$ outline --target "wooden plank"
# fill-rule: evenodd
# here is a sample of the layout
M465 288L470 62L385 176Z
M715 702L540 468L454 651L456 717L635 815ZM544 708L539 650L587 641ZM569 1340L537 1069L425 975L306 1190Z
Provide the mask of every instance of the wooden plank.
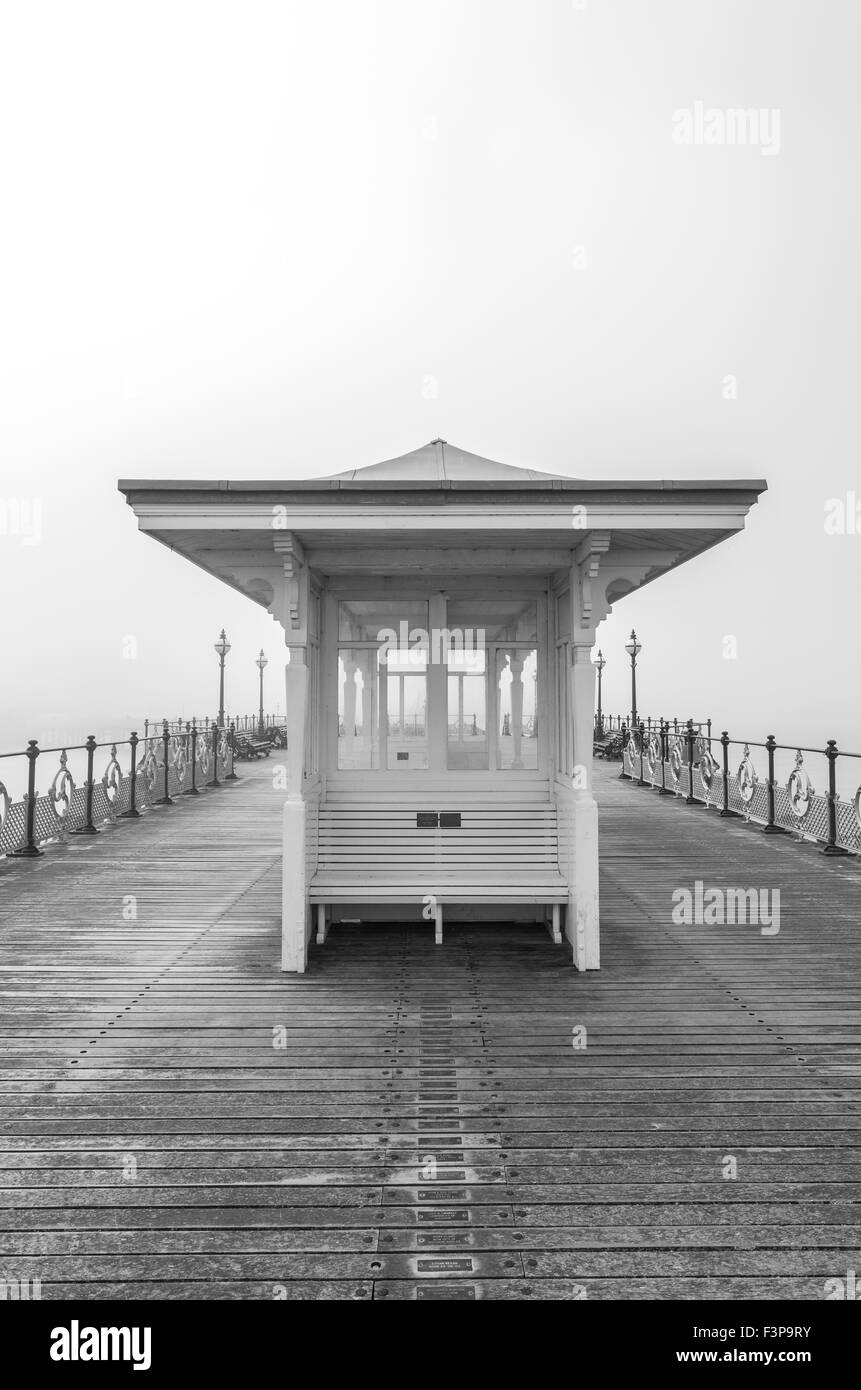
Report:
M190 811L186 805L27 864L0 864L0 1236L5 1266L43 1279L43 1297L227 1298L415 1299L420 1297L517 1300L590 1298L822 1298L825 1281L854 1266L861 1226L861 958L857 950L859 870L637 789L596 765L603 838L603 971L580 977L543 932L506 923L453 925L437 949L431 922L335 928L324 949L311 948L307 977L279 973L280 799L264 766ZM728 861L735 881L781 888L781 933L769 939L746 927L677 927L670 914L676 885L726 882ZM457 868L476 896L506 904L500 868L484 883ZM137 899L136 921L121 916L127 894ZM571 1045L576 1026L585 1028L586 1048ZM736 1159L736 1177L723 1176L726 1156Z

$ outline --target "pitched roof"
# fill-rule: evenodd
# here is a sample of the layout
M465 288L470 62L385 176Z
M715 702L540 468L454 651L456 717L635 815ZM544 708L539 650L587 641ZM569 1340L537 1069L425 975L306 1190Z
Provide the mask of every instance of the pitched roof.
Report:
M520 482L556 480L562 476L496 462L460 449L441 439L436 439L423 446L404 455L364 467L350 470L334 475L331 480L358 482L423 482L436 483L441 481Z

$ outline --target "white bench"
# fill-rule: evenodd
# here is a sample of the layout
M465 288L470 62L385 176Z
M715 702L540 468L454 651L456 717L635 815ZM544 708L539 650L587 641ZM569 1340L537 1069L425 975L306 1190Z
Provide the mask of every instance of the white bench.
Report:
M536 905L551 909L550 929L554 942L561 943L560 906L568 900L568 881L560 874L556 807L551 803L461 800L455 795L448 802L438 795L431 804L411 798L392 801L323 803L319 810L316 872L311 879L309 897L317 909L317 941L322 944L327 934L327 908L342 904L411 904L421 906L425 917L434 920L436 942L442 941L443 908L449 904Z

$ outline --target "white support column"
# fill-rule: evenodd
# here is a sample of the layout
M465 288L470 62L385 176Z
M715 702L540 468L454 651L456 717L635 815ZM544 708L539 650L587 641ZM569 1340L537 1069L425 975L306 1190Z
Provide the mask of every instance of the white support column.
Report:
M308 692L308 668L306 662L306 647L290 647L290 661L285 670L286 697L287 751L287 797L283 810L282 931L282 971L304 973L306 967L309 920L308 886L306 882L306 806L303 792L304 772L306 715Z
M273 547L283 564L283 577L275 585L271 610L285 630L289 661L285 669L287 745L287 794L282 817L283 854L282 869L282 940L281 969L288 972L303 973L306 967L307 949L312 930L312 918L308 895L306 842L308 810L305 797L305 766L308 723L309 675L308 657L310 577L302 544L291 531L275 531Z
M593 709L594 701L594 667L591 660L594 630L575 629L572 636L569 682L573 737L572 797L572 842L569 847L570 874L566 934L572 946L577 970L598 969L600 965L599 914L598 808L592 788Z

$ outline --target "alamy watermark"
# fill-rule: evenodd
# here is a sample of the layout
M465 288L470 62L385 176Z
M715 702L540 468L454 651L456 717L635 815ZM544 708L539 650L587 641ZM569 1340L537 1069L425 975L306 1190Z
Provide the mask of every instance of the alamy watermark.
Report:
M672 897L673 905L672 920L675 925L758 925L762 936L774 936L780 932L780 890L761 888L712 887L706 888L701 880L696 880L692 889L681 887L674 890Z
M78 1319L72 1319L69 1326L56 1326L51 1333L50 1358L54 1361L96 1361L100 1362L115 1361L131 1362L133 1371L150 1369L151 1363L151 1327L81 1326Z
M2 1275L0 1279L0 1301L10 1300L19 1301L41 1300L41 1278L29 1279L17 1279Z
M422 628L411 628L407 620L401 620L398 628L381 628L376 635L380 645L380 661L386 666L390 661L398 666L414 664L423 668L429 662L434 665L444 664L450 651L473 657L484 652L486 644L486 631L482 628L433 628L431 632Z
M836 1277L827 1280L824 1287L824 1296L827 1301L842 1300L861 1301L861 1279L857 1279L855 1269L848 1269L844 1278Z
M40 498L0 498L0 538L9 536L18 538L22 546L34 546L40 544L42 537L42 506Z
M854 490L848 490L844 498L828 498L824 504L825 515L823 525L826 535L861 535L861 499Z
M672 113L673 143L690 146L743 146L758 147L762 155L774 156L780 152L780 110L776 108L723 108L707 107L704 102L696 100L691 108L680 108Z

